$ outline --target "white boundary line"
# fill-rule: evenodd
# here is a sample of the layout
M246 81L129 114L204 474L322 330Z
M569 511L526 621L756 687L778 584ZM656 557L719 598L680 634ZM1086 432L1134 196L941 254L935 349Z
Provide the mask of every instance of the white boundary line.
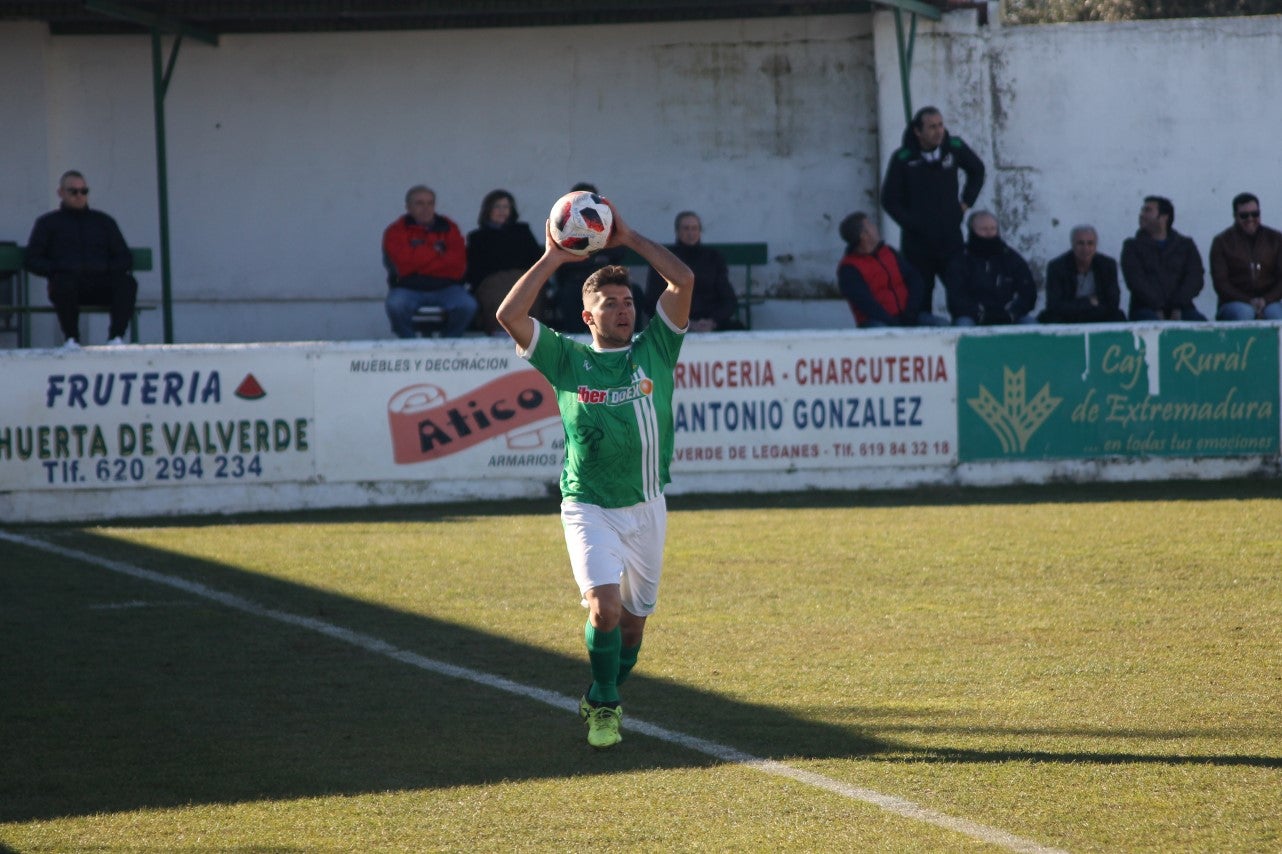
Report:
M436 660L396 647L380 639L324 621L264 607L243 598L198 583L63 547L52 543L0 530L0 539L83 562L130 577L176 589L238 611L307 630L436 674L461 679L578 714L578 699L475 670ZM737 749L629 717L629 730L680 746L730 764L744 765L775 776L786 778L880 808L903 817L950 830L980 841L1024 854L1068 854L1061 849L1048 847L997 828L954 817L904 799L852 785L776 761L760 758Z

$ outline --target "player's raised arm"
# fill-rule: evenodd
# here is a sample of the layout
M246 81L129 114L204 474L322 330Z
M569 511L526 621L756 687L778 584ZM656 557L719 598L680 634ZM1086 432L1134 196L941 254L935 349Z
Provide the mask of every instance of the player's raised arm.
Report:
M561 264L578 260L578 257L560 248L552 238L549 224L545 221L545 249L543 254L516 282L497 310L496 319L522 350L528 348L534 337L534 320L530 316L530 311L540 291Z
M608 246L620 245L633 249L667 282L667 286L660 296L658 302L667 318L680 329L688 324L694 284L694 275L690 268L665 247L633 230L623 221L614 205L607 200L613 214L614 232Z

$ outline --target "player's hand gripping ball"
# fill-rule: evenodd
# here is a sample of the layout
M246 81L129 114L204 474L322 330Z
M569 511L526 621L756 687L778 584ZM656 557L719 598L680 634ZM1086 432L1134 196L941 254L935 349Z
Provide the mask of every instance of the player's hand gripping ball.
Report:
M587 191L573 191L561 197L553 206L549 216L552 239L563 249L576 255L585 256L603 249L611 236L613 225L612 211L601 196Z

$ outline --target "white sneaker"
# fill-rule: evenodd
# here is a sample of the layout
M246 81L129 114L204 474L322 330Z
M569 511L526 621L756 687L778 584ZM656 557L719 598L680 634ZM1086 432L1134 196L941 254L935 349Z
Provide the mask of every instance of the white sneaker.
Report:
M76 338L68 338L61 347L60 349L64 351L77 351L81 349L80 345Z
M121 336L117 336L108 340L106 343L106 346L113 347L124 346L126 342L125 342Z

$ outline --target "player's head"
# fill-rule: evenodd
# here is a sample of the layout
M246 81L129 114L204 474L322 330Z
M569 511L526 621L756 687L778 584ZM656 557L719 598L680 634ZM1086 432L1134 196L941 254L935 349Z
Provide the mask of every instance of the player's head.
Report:
M614 348L628 346L635 328L636 314L627 267L612 265L598 269L587 278L582 289L583 319L593 337L594 342L600 347Z

